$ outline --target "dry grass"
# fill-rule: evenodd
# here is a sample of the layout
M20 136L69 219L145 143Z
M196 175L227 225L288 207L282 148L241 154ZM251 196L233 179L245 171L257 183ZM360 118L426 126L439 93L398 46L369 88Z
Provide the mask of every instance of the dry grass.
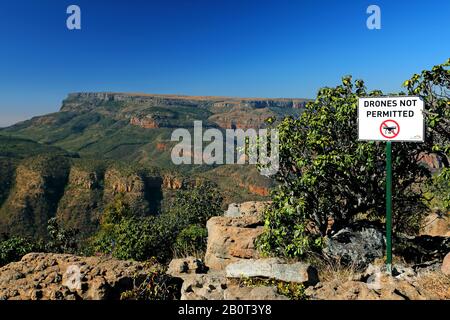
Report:
M360 274L355 265L346 266L334 259L331 259L321 255L313 254L309 254L308 261L317 268L319 276L320 282L335 282L342 283L348 281L354 280L358 278Z
M193 257L200 260L204 261L205 255L205 251L203 250L198 250L197 248L191 247L193 248L175 249L172 250L173 254L173 259L182 259L190 257Z
M450 276L448 276L439 271L434 272L426 272L422 273L416 278L417 286L421 290L428 292L427 296L434 297L435 299L446 300L450 300Z

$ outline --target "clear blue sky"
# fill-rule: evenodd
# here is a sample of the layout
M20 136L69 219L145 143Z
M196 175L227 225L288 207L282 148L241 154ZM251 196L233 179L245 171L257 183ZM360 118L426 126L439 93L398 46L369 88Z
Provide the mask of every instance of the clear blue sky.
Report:
M36 115L57 111L67 93L78 91L109 91L257 97L314 97L318 88L337 84L342 76L348 74L365 80L369 88L392 92L400 90L401 83L413 73L445 61L450 55L450 0L361 1L357 0L338 1L226 0L162 0L156 1L56 0L0 0L0 127ZM69 31L66 27L66 7L71 4L80 5L82 12L82 31ZM366 9L371 3L381 6L382 30L368 30L366 26Z

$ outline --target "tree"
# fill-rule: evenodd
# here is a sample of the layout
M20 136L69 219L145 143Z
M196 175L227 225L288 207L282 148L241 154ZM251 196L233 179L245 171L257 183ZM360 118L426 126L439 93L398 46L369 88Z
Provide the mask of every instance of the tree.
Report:
M421 96L425 103L426 107L425 116L426 114L426 121L427 135L425 143L422 147L424 154L434 154L443 165L443 169L435 178L435 184L447 186L447 192L443 194L443 198L445 209L450 210L450 180L450 58L443 64L435 66L430 70L425 70L418 74L414 74L410 79L405 81L403 86L407 88L409 94Z
M59 253L68 253L73 254L77 252L78 248L78 243L77 238L78 230L74 229L65 229L60 226L57 221L55 217L48 220L47 230L49 239L45 247L48 252Z
M280 146L280 169L274 178L280 183L273 193L273 203L266 213L266 231L258 241L262 251L271 254L290 256L301 256L307 251L320 246L322 237L329 231L330 221L334 221L333 228L337 229L362 215L371 220L383 220L385 210L385 143L375 142L361 142L357 140L357 105L358 97L367 96L382 96L382 91L367 92L362 80L352 81L351 76L342 78L342 84L332 88L321 88L315 101L308 103L304 112L298 119L288 117L280 121L278 125ZM393 148L393 186L394 210L393 214L394 228L399 231L414 233L418 231L425 213L425 208L421 188L431 175L429 169L420 163L424 152L434 152L448 158L449 131L447 126L449 117L448 90L448 64L435 67L431 72L424 72L421 77L414 76L412 82L405 83L412 92L423 97L427 111L427 124L431 126L433 133L425 144L405 143L394 143ZM437 84L444 88L438 97L432 90Z

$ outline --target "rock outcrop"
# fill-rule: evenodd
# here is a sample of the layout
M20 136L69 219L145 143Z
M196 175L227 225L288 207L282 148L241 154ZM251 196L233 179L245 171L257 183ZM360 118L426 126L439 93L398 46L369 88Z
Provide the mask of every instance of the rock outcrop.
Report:
M119 299L122 292L132 289L144 280L148 271L144 264L135 262L121 261L105 257L81 257L63 254L30 253L26 255L18 262L14 262L0 268L0 300L10 299L15 300L96 300Z
M318 280L317 270L311 265L299 262L295 263L289 263L276 259L260 259L254 243L256 239L263 231L262 214L269 202L256 202L252 201L239 204L232 203L223 216L211 218L207 223L208 233L208 243L204 266L201 261L192 257L172 260L169 267L169 275L182 278L181 300L287 300L287 297L279 293L277 288L271 285L252 286L246 285L240 280L255 278L283 282L293 282L307 286L316 284Z
M69 163L66 158L54 157L37 157L26 160L17 167L14 177L13 187L7 198L0 209L0 233L17 234L28 236L33 236L37 234L44 236L46 233L47 221L56 214L58 202L62 197L69 173Z
M450 212L445 212L437 211L428 215L425 220L423 224L423 228L420 235L437 236L441 236L450 237Z
M450 251L444 258L443 262L442 263L441 269L442 273L448 276L450 276Z
M223 270L228 264L239 261L242 259L255 259L260 258L255 246L255 241L263 231L263 222L261 216L263 208L267 205L267 202L260 203L256 202L249 202L238 205L236 204L231 204L224 217L213 217L207 223L208 237L207 249L205 257L205 262L208 267L215 270Z
M151 117L142 117L144 118L132 117L130 120L130 124L133 125L138 126L145 129L150 129L159 128L160 126L158 122L150 116Z
M240 204L234 203L230 204L227 210L224 214L225 217L237 217L252 216L257 217L261 219L264 211L271 202L269 201L248 201Z
M437 271L432 269L415 272L413 268L398 266L393 270L393 275L388 275L384 269L369 266L370 270L360 274L355 274L352 279L336 279L326 282L318 283L316 286L307 288L305 293L309 299L314 300L432 300L441 299L445 300L450 299L450 278Z

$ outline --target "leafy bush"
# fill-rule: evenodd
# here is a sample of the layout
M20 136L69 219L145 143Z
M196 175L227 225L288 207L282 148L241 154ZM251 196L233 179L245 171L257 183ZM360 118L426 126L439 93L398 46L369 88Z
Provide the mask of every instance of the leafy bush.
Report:
M189 250L198 251L204 250L206 236L204 231L199 230L198 225L204 225L210 217L221 214L222 199L214 187L203 183L190 190L180 191L175 198L170 209L158 216L142 217L133 217L127 205L119 198L105 210L100 229L92 241L93 251L109 254L120 259L131 259L142 261L155 257L162 262L170 260L176 247L189 245Z
M75 254L78 249L78 244L77 237L78 231L74 229L65 229L61 227L58 223L56 218L51 218L48 222L47 228L49 240L47 242L45 246L48 252L57 253L64 253Z
M267 286L276 287L278 294L283 295L287 297L291 300L306 300L307 297L305 293L305 287L302 283L287 282L274 279L256 278L244 278L240 280L242 285L249 287L256 287Z
M174 245L174 249L177 254L186 256L191 255L197 255L198 252L203 252L206 250L207 238L207 230L204 226L196 225L191 225L180 232L177 237Z
M122 293L121 300L176 300L180 298L181 286L181 281L166 274L166 270L154 261L151 261L146 263L148 264L150 270L146 278L132 290ZM135 281L139 279L135 279Z
M446 63L434 66L431 70L424 70L419 74L415 74L403 84L407 89L409 94L418 95L423 99L426 106L425 114L426 116L426 141L421 147L425 154L434 154L442 164L444 168L439 172L434 181L438 189L442 186L450 185L450 58ZM442 190L438 195L441 199L445 209L450 210L450 188Z
M25 238L17 237L12 237L0 242L0 266L6 265L11 262L18 261L25 255L32 252L41 251L43 246L30 240Z
M321 238L329 231L330 221L334 221L333 227L338 229L363 214L370 219L383 219L385 211L385 144L377 142L362 142L357 140L357 107L358 97L367 96L382 96L380 91L367 92L363 80L354 81L349 76L342 79L342 84L334 88L322 88L314 102L307 103L305 112L297 119L290 117L284 119L278 124L280 147L280 169L275 177L280 184L273 193L273 204L266 212L266 231L258 241L260 249L267 254L272 254L295 257L303 255L306 251L318 249L321 243ZM449 63L433 68L432 72L423 73L421 83L418 75L406 84L410 92L421 95L425 101L427 112L427 126L429 130L426 143L394 143L393 148L393 199L394 207L393 216L394 228L400 231L414 233L418 231L426 211L420 186L431 176L429 169L419 163L424 153L434 153L448 166L449 134L448 120L450 115L448 95L449 83ZM428 90L428 86L423 81L447 88L439 96Z

